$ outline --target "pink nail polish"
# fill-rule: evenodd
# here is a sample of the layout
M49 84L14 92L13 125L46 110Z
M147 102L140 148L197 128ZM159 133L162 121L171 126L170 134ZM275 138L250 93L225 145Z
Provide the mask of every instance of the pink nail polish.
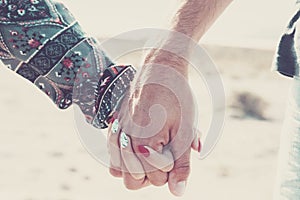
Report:
M202 147L200 139L198 141L199 145L198 143L198 152L200 153Z
M143 145L139 145L138 148L139 152L145 157L149 157L150 155L150 154L149 150L144 147Z
M116 118L117 120L118 114L117 110L116 113L115 111L109 120L108 118L107 122L110 124L111 123L112 124L115 120Z
M107 120L108 124L112 124L115 120L114 116L113 118L112 116L111 118Z

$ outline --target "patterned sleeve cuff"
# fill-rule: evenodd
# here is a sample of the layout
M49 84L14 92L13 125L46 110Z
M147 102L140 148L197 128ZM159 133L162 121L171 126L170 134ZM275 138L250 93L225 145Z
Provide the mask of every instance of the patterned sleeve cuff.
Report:
M116 110L121 102L127 91L129 89L130 83L134 79L135 69L130 65L125 66L117 65L109 68L105 71L98 85L96 99L96 104L95 115L92 121L93 126L97 128L107 128L109 119Z
M128 89L130 82L133 78L135 71L132 66L121 66L115 65L105 54L101 49L96 40L87 36L70 12L62 4L54 3L50 0L26 0L20 1L10 0L0 1L0 60L12 70L31 82L44 92L61 109L66 109L73 103L78 104L89 123L98 128L104 128L108 127L107 120Z

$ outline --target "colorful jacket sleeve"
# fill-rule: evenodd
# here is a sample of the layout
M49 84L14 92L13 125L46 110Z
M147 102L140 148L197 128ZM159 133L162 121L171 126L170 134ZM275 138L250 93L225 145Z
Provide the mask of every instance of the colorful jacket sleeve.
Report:
M5 65L18 74L34 84L41 90L61 109L67 109L73 102L79 106L89 123L98 128L106 128L108 124L108 120L127 90L135 72L134 68L129 65L115 65L105 54L96 40L87 35L65 6L60 3L55 3L50 0L0 0L0 58Z

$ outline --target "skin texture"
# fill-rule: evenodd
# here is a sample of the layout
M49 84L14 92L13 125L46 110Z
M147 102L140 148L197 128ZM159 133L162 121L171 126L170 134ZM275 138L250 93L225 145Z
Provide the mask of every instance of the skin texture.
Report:
M118 118L121 128L117 134L113 134L109 131L108 147L111 154L111 163L110 173L116 177L122 177L127 188L135 190L150 185L161 186L167 183L172 194L179 196L183 195L188 177L190 172L190 159L191 147L197 151L200 149L200 142L194 130L194 106L190 96L191 91L187 84L178 84L178 74L183 79L188 80L188 63L180 56L188 56L192 51L189 40L178 40L176 34L171 34L155 49L151 50L146 57L142 68L131 86L131 91L123 102L118 114ZM184 0L180 8L173 19L171 30L184 34L192 40L198 42L203 35L223 11L230 4L231 0ZM171 90L159 84L154 84L150 81L158 77L174 85L184 94L179 97ZM119 136L122 130L128 135L129 140L129 144L125 149L119 148ZM149 156L147 157L140 153L139 146L145 146L149 152ZM153 105L160 105L163 109L154 111ZM160 130L149 129L145 128L151 124ZM173 53L163 50L164 49L174 49ZM169 67L170 73L166 71ZM151 115L152 110L155 115ZM163 126L159 123L163 121ZM161 119L157 116L163 116Z

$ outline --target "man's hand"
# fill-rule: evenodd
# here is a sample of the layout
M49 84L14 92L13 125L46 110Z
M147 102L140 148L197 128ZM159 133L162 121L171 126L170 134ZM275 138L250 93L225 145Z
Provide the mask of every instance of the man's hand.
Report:
M130 141L130 152L124 153L120 147L121 162L126 164L118 170L111 168L112 174L116 176L123 176L125 185L131 189L137 189L146 186L150 183L157 186L161 186L168 182L170 190L174 195L181 196L184 191L190 170L190 156L191 146L198 151L200 145L197 137L194 131L194 104L190 89L185 74L178 70L172 66L167 66L166 63L155 63L159 60L154 60L149 58L138 75L133 84L129 95L123 102L118 114L118 120L120 128L120 132L125 132ZM118 139L112 139L116 137L110 137L111 146L118 146ZM120 163L116 155L111 157L112 163ZM134 166L129 169L128 166Z
M159 186L168 182L169 188L172 193L177 196L183 195L190 170L190 157L191 147L200 152L200 142L194 131L195 109L193 100L190 88L187 82L188 72L188 61L186 60L193 50L191 46L199 41L202 36L208 29L211 25L230 3L233 0L183 0L183 4L175 16L173 22L171 29L175 34L170 35L155 49L146 57L145 63L140 71L131 87L131 91L123 102L118 115L119 128L118 130L119 136L109 134L109 147L111 154L111 173L116 176L123 176L125 185L130 189L137 189L151 184ZM178 32L180 37L184 40L178 39ZM186 38L180 36L180 34L186 36Z

